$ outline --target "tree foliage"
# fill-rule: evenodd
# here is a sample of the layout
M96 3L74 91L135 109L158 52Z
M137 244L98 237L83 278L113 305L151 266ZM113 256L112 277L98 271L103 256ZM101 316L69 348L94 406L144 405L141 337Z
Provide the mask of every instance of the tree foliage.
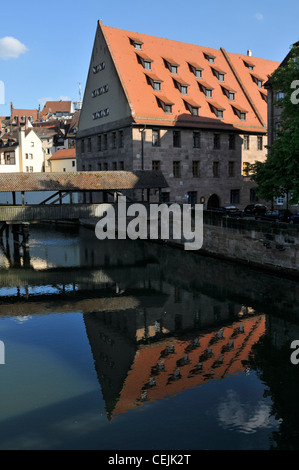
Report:
M272 87L278 97L274 104L281 110L280 124L280 128L273 130L276 136L270 148L268 146L268 154L265 162L255 162L250 169L253 179L258 185L257 192L263 199L269 201L276 197L287 195L289 202L297 204L299 200L299 43L296 43L283 63L274 72L269 79Z

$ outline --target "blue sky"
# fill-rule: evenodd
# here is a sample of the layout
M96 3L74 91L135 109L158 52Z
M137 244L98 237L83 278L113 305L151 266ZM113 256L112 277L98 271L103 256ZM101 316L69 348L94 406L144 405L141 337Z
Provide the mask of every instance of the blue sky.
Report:
M79 82L84 89L98 19L102 19L104 25L200 45L217 48L223 46L227 51L246 54L247 49L251 49L254 56L272 60L281 61L287 53L291 44L299 39L299 0L285 0L283 4L268 0L253 0L249 2L211 0L207 1L193 0L186 2L175 0L152 0L148 2L138 2L130 0L53 0L49 2L16 0L12 2L1 2L0 41L0 81L5 85L5 104L1 103L0 92L0 115L8 115L11 100L16 108L26 108L35 109L47 99L77 99Z

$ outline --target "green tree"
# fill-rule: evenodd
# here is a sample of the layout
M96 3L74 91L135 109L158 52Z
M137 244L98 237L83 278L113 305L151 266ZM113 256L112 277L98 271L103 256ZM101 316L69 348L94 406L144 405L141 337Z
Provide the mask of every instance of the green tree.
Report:
M282 63L269 78L272 87L278 98L275 101L275 105L280 108L281 113L280 124L280 128L273 130L276 134L275 140L268 149L268 154L265 162L256 162L250 167L251 177L258 185L257 192L263 200L270 201L275 197L286 196L288 203L293 203L297 204L299 200L299 82L299 43L296 43L286 58Z

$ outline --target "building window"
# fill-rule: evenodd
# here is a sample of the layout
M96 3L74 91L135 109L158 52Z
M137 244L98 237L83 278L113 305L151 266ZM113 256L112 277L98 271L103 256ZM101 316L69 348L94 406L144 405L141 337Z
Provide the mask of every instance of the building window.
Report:
M180 178L181 174L181 172L180 161L174 161L173 164L173 174L174 178Z
M173 146L176 147L181 147L181 132L179 131L173 131Z
M185 85L181 85L180 90L182 94L186 94L187 96L188 87Z
M200 148L200 132L196 131L194 131L193 134L193 147L196 148Z
M199 177L200 175L200 162L198 161L193 161L192 164L192 171L193 177Z
M218 161L214 161L213 164L213 177L219 177L219 163Z
M234 101L235 99L235 93L230 91L228 94L229 99L230 101Z
M6 165L15 165L15 153L13 152L9 152L11 153L5 153L4 156L4 161Z
M229 148L230 150L234 150L235 148L235 136L236 135L233 134L229 135Z
M84 139L82 139L81 142L81 153L84 153L85 151Z
M155 81L153 81L153 89L157 91L161 91L161 82Z
M228 176L230 177L234 177L235 175L235 162L231 161L229 161L228 164Z
M72 163L72 167L75 167L75 161L73 159Z
M219 73L218 75L218 79L220 82L224 82L224 74L223 73Z
M244 112L240 112L240 120L245 121L246 119L246 113Z
M91 153L91 138L88 138L88 151L87 149L88 153Z
M108 171L108 163L104 163L103 166L104 171Z
M159 147L160 145L160 131L158 130L152 130L152 146Z
M116 132L113 132L112 135L112 148L116 148L117 144L117 137Z
M196 78L202 78L202 70L200 69L195 69L195 72L194 73Z
M171 65L170 68L171 73L173 74L177 74L178 70L178 66L176 65Z
M257 136L257 150L261 150L259 151L263 150L263 137L261 136Z
M121 129L118 134L118 140L119 148L122 148L123 146L123 132Z
M112 165L113 172L114 171L118 170L117 169L117 162L113 162Z
M212 89L206 89L205 94L206 97L208 98L212 98Z
M98 171L101 171L102 167L101 163L98 163L97 166Z
M284 197L277 197L276 200L276 204L279 205L283 205L284 203Z
M151 70L151 63L150 61L146 61L146 59L143 63L144 69L147 70Z
M152 161L152 170L157 171L159 171L161 167L161 162L156 160L154 161Z
M104 134L104 143L103 141L104 150L107 150L108 146L108 135L106 134Z
M244 150L249 150L250 148L250 137L249 135L245 135L244 138L243 144L244 146Z
M240 202L240 190L238 189L233 189L235 190L231 190L231 199L230 197L231 204L239 204Z
M199 108L194 106L193 106L191 110L191 114L194 116L198 116L199 114Z
M120 171L124 171L124 163L125 162L121 161L119 163L119 169Z
M214 149L220 149L220 134L214 134Z
M243 176L249 176L249 172L250 164L249 162L243 162Z
M256 192L252 187L250 190L250 202L255 203L259 201L259 199L257 195L256 196Z
M100 151L102 150L102 139L101 135L98 135L97 138L97 150Z
M219 119L223 119L223 110L217 109L216 112L216 114Z
M165 104L164 107L164 112L168 114L171 114L172 112L172 105L170 104Z

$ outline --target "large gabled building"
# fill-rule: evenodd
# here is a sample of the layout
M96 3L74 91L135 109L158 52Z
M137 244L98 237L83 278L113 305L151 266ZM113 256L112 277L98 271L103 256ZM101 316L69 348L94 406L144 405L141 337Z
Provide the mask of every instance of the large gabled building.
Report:
M247 54L228 53L224 48L214 49L105 26L99 21L97 27L80 117L77 139L77 165L79 170L141 170L162 169L170 187L161 194L164 201L191 202L203 203L207 207L231 204L243 206L256 199L254 185L248 178L247 165L257 160L264 160L267 131L267 91L262 86L279 63L254 57L248 50Z

